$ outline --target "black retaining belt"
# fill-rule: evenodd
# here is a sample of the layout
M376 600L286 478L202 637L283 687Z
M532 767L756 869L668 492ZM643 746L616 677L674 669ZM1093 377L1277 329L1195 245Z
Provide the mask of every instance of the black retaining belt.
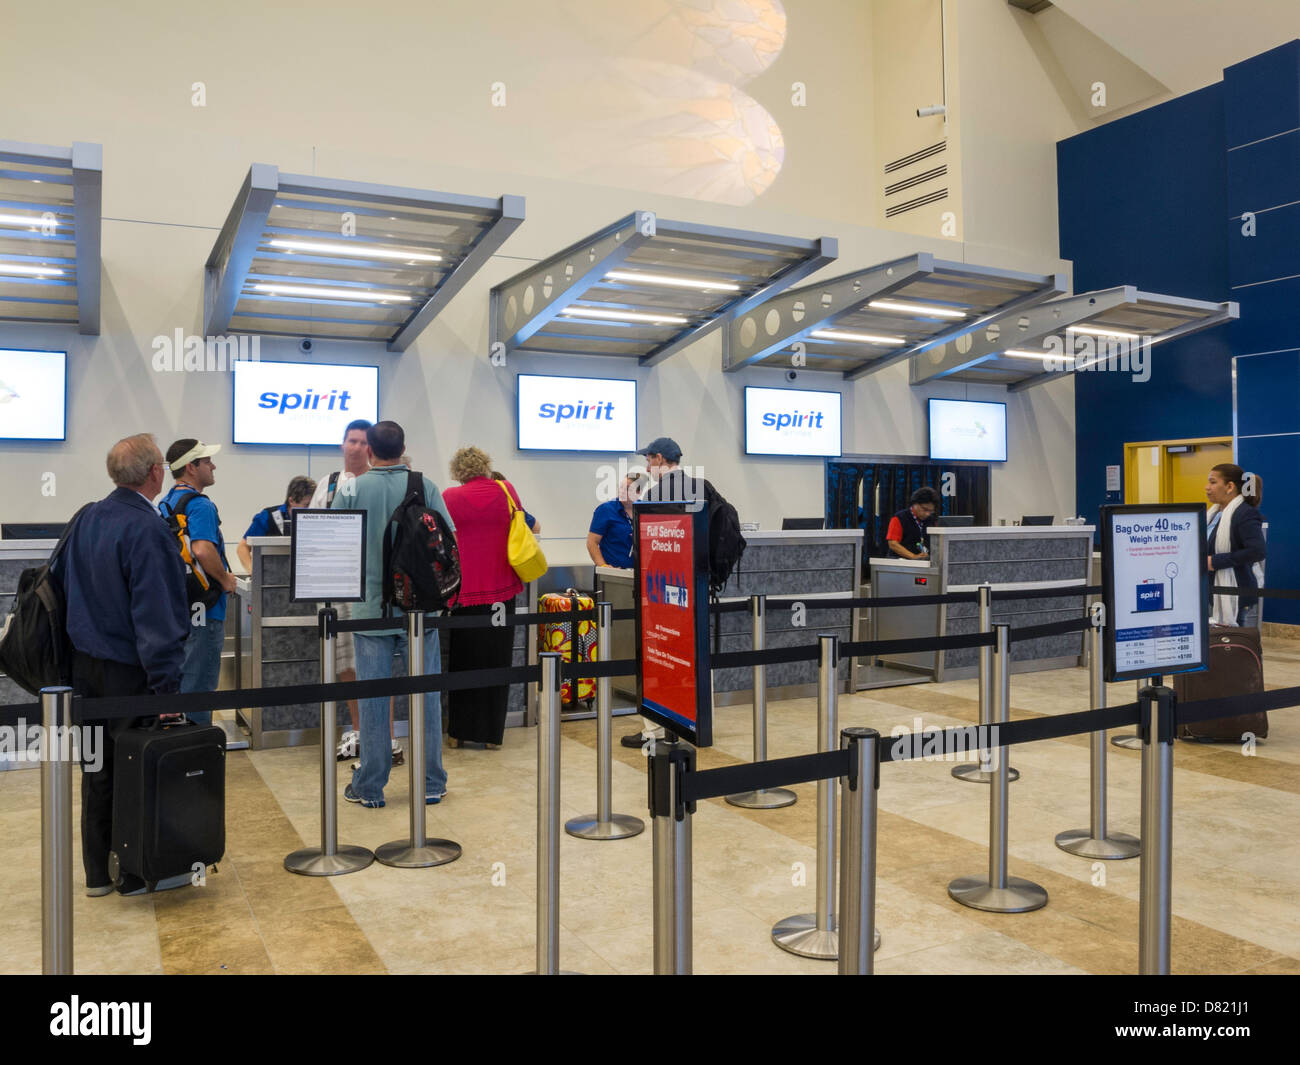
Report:
M779 787L846 776L853 770L852 754L847 748L833 751L816 753L690 772L683 775L681 800L687 803L749 791Z
M1004 600L1032 599L1099 595L1103 593L1103 587L1099 585L1088 585L1086 586L1068 586L1053 588L1043 588L1020 590L993 590L990 598L995 601Z
M1237 596L1244 595L1257 596L1261 598L1270 598L1290 600L1300 599L1300 590L1288 589L1257 589L1234 587L1219 587L1211 586L1210 591L1211 595Z
M1064 620L1059 622L1027 627L1011 628L1010 637L1012 643L1084 631L1093 627L1092 621L1087 617Z

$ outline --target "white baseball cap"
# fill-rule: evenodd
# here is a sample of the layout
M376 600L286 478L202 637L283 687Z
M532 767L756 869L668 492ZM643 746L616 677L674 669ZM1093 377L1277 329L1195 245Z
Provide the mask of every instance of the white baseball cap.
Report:
M207 445L199 441L193 447L170 464L170 468L174 473L182 470L191 463L202 458L214 456L221 450L221 445Z

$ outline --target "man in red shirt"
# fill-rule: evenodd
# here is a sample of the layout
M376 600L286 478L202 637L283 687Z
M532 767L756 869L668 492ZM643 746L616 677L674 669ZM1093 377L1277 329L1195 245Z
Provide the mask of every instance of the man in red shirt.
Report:
M929 558L927 524L937 511L940 500L938 492L932 487L926 486L916 490L910 497L909 507L896 513L891 519L886 534L887 546L892 553L907 559L925 560Z

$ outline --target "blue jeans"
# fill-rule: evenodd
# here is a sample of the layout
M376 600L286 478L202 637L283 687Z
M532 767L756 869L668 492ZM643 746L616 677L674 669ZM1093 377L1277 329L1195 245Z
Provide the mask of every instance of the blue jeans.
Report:
M224 618L214 620L209 618L203 626L191 626L185 646L180 689L180 693L216 691L219 682L225 623ZM212 712L186 713L187 719L205 725L211 724Z
M392 759L389 726L389 697L359 700L360 736L360 764L352 779L353 792L364 801L381 801L390 774ZM394 675L394 661L400 677L407 675L407 636L405 632L388 635L354 632L355 667L358 680L384 679ZM424 695L425 796L440 796L446 791L447 777L442 762L442 720L440 692L429 692ZM438 630L426 630L424 641L424 673L440 673L440 651Z

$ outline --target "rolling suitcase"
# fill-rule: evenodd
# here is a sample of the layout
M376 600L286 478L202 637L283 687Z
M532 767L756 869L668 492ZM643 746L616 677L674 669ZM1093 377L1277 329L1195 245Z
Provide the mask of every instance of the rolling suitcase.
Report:
M543 623L540 627L540 650L561 652L564 663L596 661L597 627L593 618L575 622ZM540 598L539 610L543 613L565 613L573 611L593 611L594 599L571 588L564 593L547 593ZM575 693L572 683L567 679L562 681L561 694L563 706L572 710L579 701L591 704L595 697L596 686L594 678L580 678ZM570 634L575 627L577 634Z
M184 722L167 726L155 725L124 730L116 739L113 796L112 847L109 858L109 876L118 884L127 873L143 879L151 892L159 881L214 865L225 853L225 805L224 778L226 737L222 728Z
M1264 691L1260 635L1257 629L1211 624L1209 636L1209 668L1205 671L1174 676L1174 690L1179 704L1184 703ZM1268 720L1266 711L1179 725L1179 739L1208 742L1217 741L1239 743L1245 733L1252 733L1258 740L1268 736Z

